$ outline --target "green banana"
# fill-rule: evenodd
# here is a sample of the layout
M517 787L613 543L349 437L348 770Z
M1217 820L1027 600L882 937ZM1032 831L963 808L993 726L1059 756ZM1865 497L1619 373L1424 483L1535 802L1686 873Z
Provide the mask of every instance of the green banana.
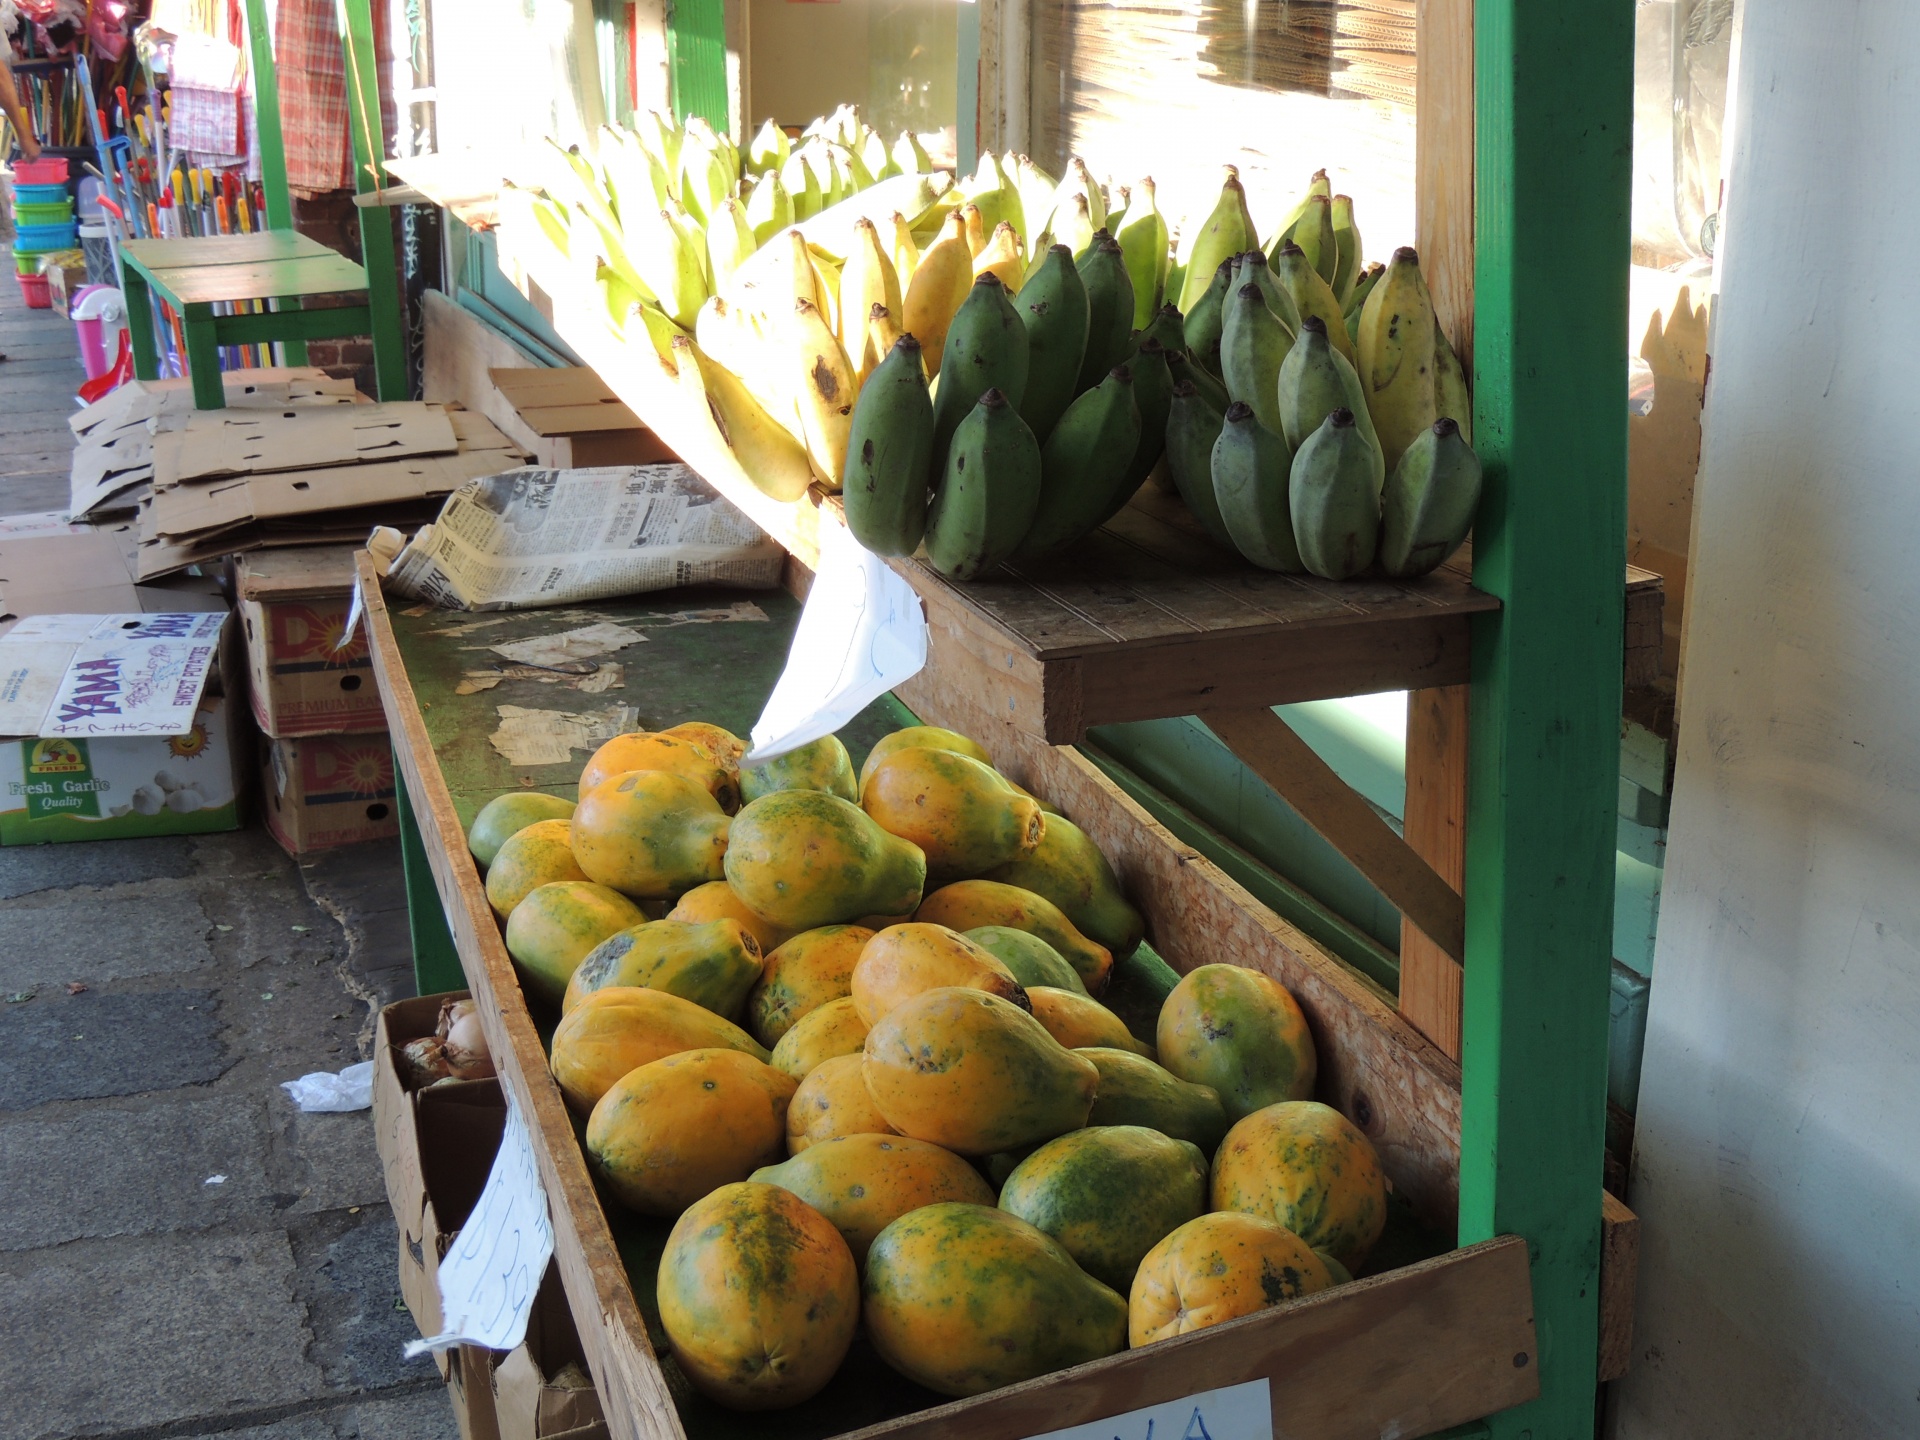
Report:
M1140 417L1140 434L1133 458L1116 495L1102 521L1109 519L1127 504L1159 462L1165 450L1167 421L1171 403L1172 382L1164 348L1156 340L1148 339L1128 363L1132 378L1135 403Z
M1231 256L1217 264L1210 282L1192 306L1184 305L1183 335L1188 354L1198 366L1216 375L1220 373L1224 310L1231 282Z
M725 285L737 267L758 248L753 231L747 223L741 202L726 198L717 207L706 231L710 267L715 290Z
M1167 350L1167 361L1172 380L1176 385L1183 380L1194 385L1206 399L1213 409L1223 413L1232 400L1225 385L1214 375L1192 361L1191 357L1181 350Z
M1041 448L1007 396L995 387L987 390L956 429L940 485L927 520L926 555L934 569L947 578L967 582L998 566L1014 552L1028 531L1039 501L1042 470Z
M1374 454L1355 422L1355 412L1344 407L1334 410L1293 456L1288 487L1289 509L1300 558L1308 572L1328 580L1346 580L1366 570L1373 562L1379 541L1381 493L1375 478Z
M1132 329L1144 330L1151 324L1161 305L1170 258L1168 226L1157 209L1154 183L1150 177L1139 182L1132 191L1125 218L1114 233L1123 253L1134 296Z
M954 433L988 389L998 389L1015 410L1024 398L1030 365L1027 332L1000 279L990 271L979 274L947 330L939 373L939 388L934 404L935 418L931 481L945 462Z
M1381 262L1369 262L1355 278L1351 292L1343 303L1343 313L1350 322L1350 329L1360 313L1366 298L1384 273L1385 267Z
M1253 283L1258 285L1269 308L1287 332L1289 342L1297 334L1302 313L1289 292L1274 273L1265 254L1254 248L1234 258L1228 293L1233 294L1242 284Z
M670 116L655 109L636 113L633 133L635 140L658 161L669 176L678 176L682 130Z
M1280 248L1275 263L1276 280L1286 291L1300 318L1315 317L1323 321L1329 341L1351 362L1355 360L1351 339L1346 333L1343 314L1331 288L1309 264L1303 251L1290 243Z
M862 387L852 415L843 496L847 525L854 538L871 553L884 556L911 556L919 545L927 524L928 484L934 450L934 410L928 391L918 339L903 334Z
M1175 305L1168 303L1162 305L1154 314L1147 325L1139 328L1139 338L1142 343L1149 338L1158 340L1165 349L1172 351L1185 349L1183 318Z
M1330 282L1337 266L1338 250L1331 217L1332 203L1328 196L1315 195L1308 198L1308 209L1295 226L1291 241L1304 252L1308 261L1321 278ZM1276 255L1280 247L1275 245Z
M790 196L795 223L810 218L824 207L824 195L817 173L808 160L807 147L803 145L792 151L776 173Z
M1063 244L1077 257L1089 248L1093 242L1096 231L1087 197L1076 193L1065 197L1052 213L1048 228L1055 234L1056 242Z
M1429 573L1445 561L1464 540L1473 523L1481 488L1481 466L1453 418L1444 416L1411 442L1385 486L1379 558L1386 573L1396 579L1410 579Z
M1308 187L1294 207L1285 216L1270 240L1268 249L1276 251L1281 244L1292 242L1294 229L1308 210L1314 195L1332 196L1331 185L1326 171L1322 169L1312 174Z
M1282 431L1291 448L1297 451L1335 409L1345 408L1354 412L1356 425L1371 448L1375 459L1375 488L1385 477L1384 459L1364 403L1364 391L1355 368L1330 344L1326 325L1316 316L1303 323L1302 332L1280 367L1277 385Z
M1241 286L1227 302L1221 348L1222 375L1231 399L1250 405L1262 426L1278 436L1283 434L1277 388L1279 370L1290 348L1290 339L1281 323L1268 307L1257 284L1249 283Z
M748 173L758 176L778 169L790 155L791 143L784 130L769 117L763 123L750 142L745 158L745 168Z
M1213 489L1212 454L1224 423L1224 409L1190 380L1176 380L1172 387L1166 430L1165 456L1168 471L1183 501L1215 542L1229 549L1235 548Z
M1259 424L1250 405L1237 401L1227 409L1210 458L1211 483L1221 521L1234 546L1245 559L1262 568L1296 574L1305 570L1295 543L1288 505L1289 453L1284 439Z
M1073 400L1088 339L1089 305L1086 290L1067 246L1051 245L1038 269L1020 291L1014 305L1027 331L1029 364L1026 388L1020 410L1037 440L1043 445Z
M1097 527L1123 482L1139 442L1140 417L1133 393L1131 372L1118 366L1098 385L1084 392L1067 409L1043 447L1041 496L1031 526L1015 552L1015 558L1038 556L1070 543Z
M1472 408L1468 381L1461 362L1448 341L1445 332L1435 315L1435 400L1436 416L1455 419L1463 438L1470 446L1472 439Z
M1008 157L1011 163L1003 162L1003 171L1013 180L1020 199L1024 224L1017 227L1028 241L1030 261L1045 253L1045 247L1039 243L1039 234L1048 231L1055 206L1054 196L1058 188L1058 181L1039 167L1028 156L1016 154Z
M1357 326L1358 371L1388 470L1393 468L1409 443L1436 419L1434 370L1435 330L1433 306L1420 272L1418 254L1409 247L1397 248L1382 278L1369 293Z
M1335 195L1332 200L1331 221L1336 245L1336 265L1330 284L1339 305L1345 307L1364 262L1362 240L1354 219L1352 198L1345 195Z
M866 167L877 181L902 173L883 137L869 127L863 127L857 148Z
M1056 193L1056 209L1073 195L1077 194L1086 197L1090 217L1094 229L1106 228L1107 210L1104 191L1094 179L1082 159L1076 156L1069 160L1065 174Z
M1190 245L1185 246L1186 275L1177 303L1183 313L1190 316L1201 297L1211 286L1213 273L1221 263L1251 247L1255 238L1247 217L1244 190L1235 167L1227 166L1222 190L1213 210L1196 232Z
M1097 231L1089 250L1075 261L1088 298L1089 320L1088 338L1076 386L1077 392L1089 389L1126 357L1131 336L1134 301L1131 283L1121 247L1105 230Z
M917 136L910 129L899 134L892 147L892 155L902 174L931 174L936 168Z
M748 196L746 218L753 231L757 247L763 246L776 234L794 224L795 214L792 199L777 171L768 171L759 179Z
M982 153L975 174L960 187L965 199L975 204L980 210L984 232L990 235L1000 222L1012 223L1017 231L1021 228L1023 217L1019 192L1003 173L995 156L989 151Z

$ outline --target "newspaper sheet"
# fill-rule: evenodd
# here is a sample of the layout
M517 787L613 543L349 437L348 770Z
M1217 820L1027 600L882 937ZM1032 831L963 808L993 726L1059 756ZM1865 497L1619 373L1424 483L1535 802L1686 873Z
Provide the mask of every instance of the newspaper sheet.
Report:
M375 555L394 554L384 576L389 591L449 608L480 611L562 605L685 585L720 584L772 589L780 583L785 551L734 506L684 464L563 470L520 468L468 482L448 498L437 520L400 545L398 535L376 531L368 547Z

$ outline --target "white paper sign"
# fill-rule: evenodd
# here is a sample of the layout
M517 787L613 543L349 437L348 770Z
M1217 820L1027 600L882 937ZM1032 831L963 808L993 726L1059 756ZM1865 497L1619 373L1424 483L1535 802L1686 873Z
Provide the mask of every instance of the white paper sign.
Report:
M102 616L92 634L78 645L49 706L39 733L43 736L174 736L189 733L214 659L225 612Z
M1029 1440L1273 1440L1269 1381L1262 1379L1201 1393L1094 1422L1048 1432Z
M438 1278L444 1328L441 1334L407 1344L407 1358L467 1341L494 1350L513 1351L524 1338L532 1305L554 1247L548 1206L527 1128L510 1099L502 1140L483 1192L441 1265Z
M751 733L752 747L741 763L746 766L759 764L837 731L870 702L917 674L927 662L928 634L921 602L911 586L840 528L823 526L820 561L798 625L785 669Z

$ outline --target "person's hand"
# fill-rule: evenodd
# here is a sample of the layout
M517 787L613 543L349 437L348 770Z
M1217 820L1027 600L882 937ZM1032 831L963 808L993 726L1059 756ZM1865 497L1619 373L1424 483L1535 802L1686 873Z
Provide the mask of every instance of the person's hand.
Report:
M27 161L32 161L40 157L41 147L36 137L30 132L22 132L19 136L19 141L22 153L22 158Z

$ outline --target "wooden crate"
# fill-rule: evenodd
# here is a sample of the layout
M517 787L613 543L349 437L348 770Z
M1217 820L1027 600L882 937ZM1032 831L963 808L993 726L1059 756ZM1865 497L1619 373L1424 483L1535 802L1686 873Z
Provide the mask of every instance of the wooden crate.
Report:
M876 1440L1010 1440L1261 1376L1272 1377L1276 1434L1307 1440L1424 1434L1529 1400L1538 1390L1526 1245L1509 1236L1412 1264L1289 1306L964 1401L940 1403L850 1433ZM1398 1192L1421 1217L1446 1225L1458 1184L1458 1068L1403 1020L1383 997L1160 828L1087 762L999 722L987 723L930 682L902 697L928 713L971 724L1007 766L1057 801L1107 850L1147 915L1156 947L1180 970L1223 958L1259 968L1292 987L1309 1017L1320 1049L1324 1094L1372 1135ZM677 1380L650 1344L641 1305L589 1173L472 861L368 561L360 569L377 679L437 890L503 1079L534 1135L552 1213L560 1272L613 1432L630 1440L702 1440L707 1430L686 1424L674 1397ZM755 1435L825 1434L774 1415L752 1418Z

